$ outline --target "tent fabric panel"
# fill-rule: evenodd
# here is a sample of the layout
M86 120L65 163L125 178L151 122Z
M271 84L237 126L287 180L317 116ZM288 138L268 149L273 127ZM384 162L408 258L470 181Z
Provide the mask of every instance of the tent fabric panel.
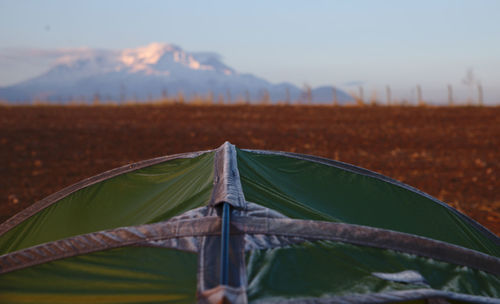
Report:
M27 208L16 214L4 222L0 224L0 236L17 225L40 211L64 198L69 195L81 189L122 174L126 173L167 161L180 158L193 158L212 151L213 150L205 150L207 151L190 152L164 156L137 162L113 169L85 179L67 187L31 205Z
M351 223L410 233L447 242L480 251L500 257L500 246L456 213L417 193L381 180L316 162L279 155L257 153L237 150L238 163L244 195L246 199L279 212L292 218Z
M213 184L213 163L214 153L210 152L194 158L178 159L172 160L113 177L75 192L54 204L49 206L10 230L0 237L0 254L6 253L36 245L81 234L119 227L145 224L163 221L187 211L209 203Z
M460 218L476 228L498 245L500 245L500 237L499 237L473 219L467 216L456 209L434 197L418 189L394 179L372 171L350 164L317 156L301 154L289 152L254 150L252 151L258 153L281 155L288 157L296 158L319 163L331 166L357 174L359 174L390 183L421 195L433 201L459 216Z
M0 278L0 302L5 303L192 303L196 301L196 289L197 259L196 254L168 249L158 248L124 247L60 260L4 274Z
M408 290L409 295L413 291L424 289L490 298L494 299L500 297L500 277L465 267L384 249L368 248L344 243L325 241L317 241L291 245L287 247L262 250L255 250L247 253L248 297L250 302L269 301L299 298L323 298L383 293ZM425 283L404 283L382 279L373 275L374 272L389 273L398 273L407 270L412 270L417 272L425 278Z

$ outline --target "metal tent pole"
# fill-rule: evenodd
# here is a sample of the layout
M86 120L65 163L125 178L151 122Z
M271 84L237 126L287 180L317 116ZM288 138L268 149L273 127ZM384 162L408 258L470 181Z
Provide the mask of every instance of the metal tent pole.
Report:
M221 240L221 257L220 261L221 265L220 271L220 285L228 285L229 261L229 235L230 225L229 227L230 219L230 204L226 203L223 203L222 221Z

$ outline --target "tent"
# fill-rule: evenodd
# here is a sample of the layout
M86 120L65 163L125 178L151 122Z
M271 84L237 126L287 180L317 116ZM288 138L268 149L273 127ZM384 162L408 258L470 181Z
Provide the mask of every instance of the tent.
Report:
M500 239L476 222L440 201L414 188L379 174L344 163L313 156L283 152L239 149L227 142L217 149L156 158L115 169L79 182L36 203L0 225L0 303L244 303L248 302L323 303L500 303Z

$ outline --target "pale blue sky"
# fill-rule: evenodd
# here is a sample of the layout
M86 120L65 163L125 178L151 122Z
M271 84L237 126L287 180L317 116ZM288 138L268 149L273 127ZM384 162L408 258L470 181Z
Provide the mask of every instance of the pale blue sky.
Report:
M483 85L487 102L500 102L500 0L453 1L449 0L391 1L360 0L342 1L101 1L0 1L0 48L41 48L45 49L87 47L118 49L135 47L155 42L175 43L188 51L213 51L221 54L227 64L239 71L255 74L274 82L289 81L298 85L308 83L314 86L334 84L346 90L358 90L351 83L363 83L367 97L376 91L383 100L385 85L390 84L396 97L414 99L415 84L421 84L426 98L437 100L446 100L446 84L453 84L458 95L473 96L474 92L460 82L470 67ZM0 63L0 86L12 83L39 73L46 68L46 63L4 59Z

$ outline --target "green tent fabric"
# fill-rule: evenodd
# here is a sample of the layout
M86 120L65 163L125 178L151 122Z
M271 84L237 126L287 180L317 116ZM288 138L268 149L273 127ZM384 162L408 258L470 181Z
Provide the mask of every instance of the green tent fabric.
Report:
M438 200L418 190L382 175L347 164L314 156L283 152L239 149L228 142L217 149L156 158L112 170L73 185L34 204L0 225L0 303L355 303L500 303L500 239L478 223Z

